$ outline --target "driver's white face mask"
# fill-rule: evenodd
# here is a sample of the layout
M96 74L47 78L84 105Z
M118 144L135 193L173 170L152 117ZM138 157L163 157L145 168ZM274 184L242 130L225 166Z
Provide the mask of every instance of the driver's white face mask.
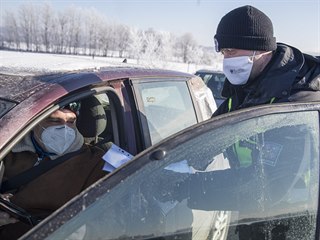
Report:
M228 58L224 58L223 61L223 71L230 83L234 85L242 85L246 84L250 76L253 65L253 59L255 55L256 51L255 50L252 56L243 56Z
M75 141L76 135L75 130L65 125L59 125L55 126L50 126L44 129L41 135L41 139L47 150L48 151L54 153L58 155L61 155L66 152L73 143Z

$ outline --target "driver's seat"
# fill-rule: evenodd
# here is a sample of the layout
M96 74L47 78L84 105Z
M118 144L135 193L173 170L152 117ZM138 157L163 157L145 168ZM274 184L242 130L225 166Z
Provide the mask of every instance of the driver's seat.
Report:
M84 99L82 99L80 103L81 105L78 118L76 124L79 131L84 137L86 143L96 143L99 141L98 137L106 128L107 124L107 120L105 111L99 100L95 96L91 96Z

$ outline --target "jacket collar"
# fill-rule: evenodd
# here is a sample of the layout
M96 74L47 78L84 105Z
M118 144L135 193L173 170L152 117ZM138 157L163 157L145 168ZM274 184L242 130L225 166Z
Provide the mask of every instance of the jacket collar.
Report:
M12 152L19 152L28 151L33 152L37 154L39 158L43 159L45 157L49 157L51 158L57 154L47 152L41 148L41 146L37 143L35 139L34 140L33 132L31 132L25 136L18 144L16 144L12 150Z
M48 156L49 158L53 160L59 157L60 156L52 153L45 152L39 145L32 136L33 132L31 131L30 133L26 135L23 139L12 148L12 152L18 152L29 151L35 153L37 153L40 158ZM79 150L83 145L84 143L84 139L80 132L76 128L76 139L65 154L71 152Z
M19 152L28 151L36 153L36 151L31 139L31 134L29 133L19 142L12 148L12 152Z
M233 96L243 96L243 100L238 99L245 105L255 105L269 102L273 97L280 98L285 98L289 97L291 88L298 74L304 63L304 59L303 55L299 50L284 44L278 43L276 49L270 62L262 72L259 77L242 86L232 86L229 81L225 81L222 93L223 96L229 98Z
M303 55L299 50L284 44L278 44L277 49L273 57L270 62L266 68L259 77L255 81L256 85L257 95L264 101L269 101L272 97L281 98L288 98L292 87L296 78L304 63L304 59Z

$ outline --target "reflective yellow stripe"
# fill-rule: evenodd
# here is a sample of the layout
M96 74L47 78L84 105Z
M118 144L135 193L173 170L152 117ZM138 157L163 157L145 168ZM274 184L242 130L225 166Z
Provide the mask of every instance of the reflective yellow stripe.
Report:
M250 147L240 146L240 141L239 141L235 143L235 148L234 148L236 156L237 156L240 164L240 167L247 167L251 165L252 163L252 149L248 148ZM254 145L256 145L256 142L249 139L244 140L242 141L248 142Z
M232 111L231 110L232 104L232 98L229 98L228 101L228 112Z
M270 101L270 105L271 104L274 102L275 98L274 96Z
M237 142L235 147L237 156L240 164L240 167L247 167L251 165L252 163L252 158L251 156L252 150L247 148L241 147L239 146L239 142Z
M228 112L230 112L232 107L232 98L229 98L228 101ZM276 99L274 96L272 99L271 97L270 104L272 104L275 100Z
M240 146L240 141L239 141L235 143L234 148L234 152L235 154L238 158L240 165L240 167L247 167L251 165L252 165L253 160L252 159L252 149L251 149L248 147L244 146ZM229 98L228 101L228 112L232 111L231 110L232 104L232 98ZM242 140L244 141L253 144L251 145L255 145L257 144L256 142L249 139L245 139L247 140ZM274 96L270 101L270 105L271 104L274 102L275 98ZM307 178L308 178L306 175L306 181L308 181Z

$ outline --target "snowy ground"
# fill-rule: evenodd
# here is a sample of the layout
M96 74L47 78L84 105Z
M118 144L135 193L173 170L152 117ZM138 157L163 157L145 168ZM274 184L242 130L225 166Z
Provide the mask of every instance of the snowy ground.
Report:
M126 64L122 63L123 59L117 58L94 57L86 56L63 55L38 53L7 51L0 51L0 73L14 73L17 71L25 73L30 73L34 71L49 71L74 70L90 68L97 68L105 66L126 66ZM140 61L138 66L175 70L184 72L193 73L200 69L204 69L221 70L221 63L217 62L214 66L199 65L169 62L154 62ZM127 59L127 65L132 65L137 66L137 60L133 59Z

